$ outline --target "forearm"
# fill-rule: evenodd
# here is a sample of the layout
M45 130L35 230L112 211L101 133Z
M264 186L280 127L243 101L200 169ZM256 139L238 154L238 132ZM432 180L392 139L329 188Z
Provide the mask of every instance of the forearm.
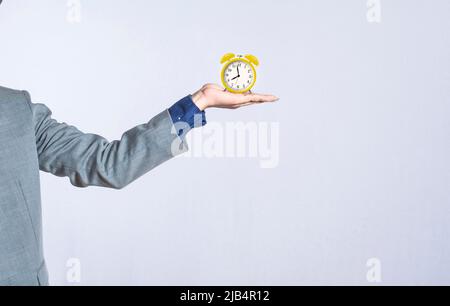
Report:
M47 150L44 154L40 154L39 161L41 170L60 176L67 176L72 184L78 187L97 186L120 189L169 159L187 150L187 147L177 135L173 129L173 125L168 112L164 111L152 119L149 123L138 126L126 132L119 141L109 142L101 136L90 134L83 134L54 149L58 151Z
M83 133L76 128L52 119L50 110L43 104L30 104L36 128L36 143L40 169L58 176L69 178L72 184L79 187L98 186L121 189L136 179L162 163L187 150L187 146L178 135L168 110L162 112L147 123L135 127L124 133L120 140L110 142L98 135Z

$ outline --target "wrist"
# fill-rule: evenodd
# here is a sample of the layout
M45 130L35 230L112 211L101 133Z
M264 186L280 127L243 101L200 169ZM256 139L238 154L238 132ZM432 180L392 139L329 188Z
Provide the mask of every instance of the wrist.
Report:
M200 110L200 111L204 111L208 106L207 100L205 95L201 89L191 96L194 103Z

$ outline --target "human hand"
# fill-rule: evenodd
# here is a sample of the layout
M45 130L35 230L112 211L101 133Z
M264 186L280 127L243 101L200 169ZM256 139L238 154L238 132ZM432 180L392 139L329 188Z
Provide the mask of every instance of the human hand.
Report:
M279 100L276 96L250 93L240 94L236 94L225 91L223 87L215 84L206 84L198 91L192 95L193 101L200 110L202 111L208 108L221 108L234 109L255 104L259 104L269 102L275 102Z

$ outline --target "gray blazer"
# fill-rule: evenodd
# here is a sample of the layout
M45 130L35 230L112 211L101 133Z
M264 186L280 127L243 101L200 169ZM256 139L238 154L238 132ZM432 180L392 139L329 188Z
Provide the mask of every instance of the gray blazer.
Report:
M75 187L99 186L120 189L160 164L187 150L186 144L177 136L169 112L165 110L145 124L135 127L124 134L120 141L110 142L98 135L82 133L74 127L58 122L51 118L51 112L44 104L33 104L28 93L0 87L0 285L48 285L48 275L43 254L41 208L39 169L61 177L66 176Z

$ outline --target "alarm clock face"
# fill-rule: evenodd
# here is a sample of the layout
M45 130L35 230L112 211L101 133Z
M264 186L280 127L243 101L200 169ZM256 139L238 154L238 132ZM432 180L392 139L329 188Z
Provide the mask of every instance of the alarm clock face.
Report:
M250 90L254 86L256 76L256 72L253 66L249 63L245 61L241 60L237 60L229 63L225 68L223 72L224 73L223 78L225 84L231 91L236 92L245 92Z

